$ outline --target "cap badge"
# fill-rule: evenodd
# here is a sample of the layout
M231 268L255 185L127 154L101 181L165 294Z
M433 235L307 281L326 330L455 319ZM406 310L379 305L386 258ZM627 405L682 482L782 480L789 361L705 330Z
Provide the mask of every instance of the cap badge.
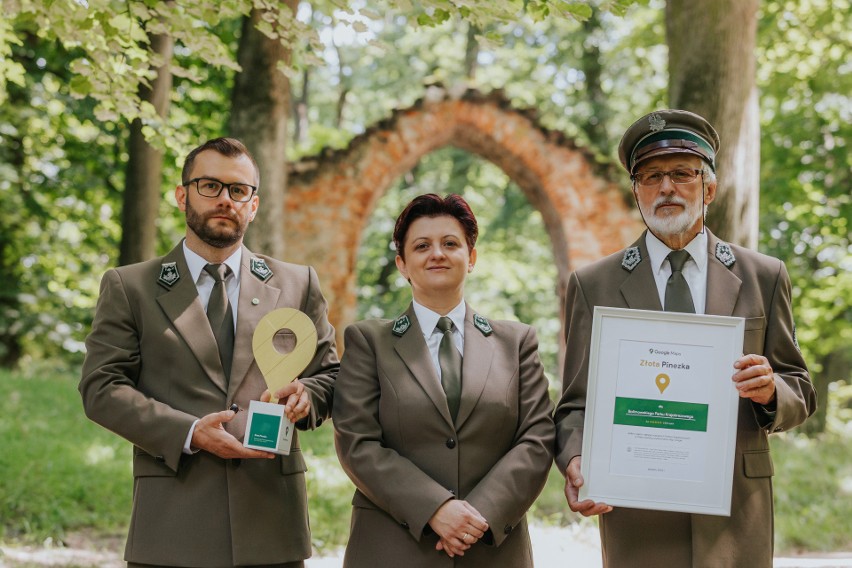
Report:
M658 132L664 129L666 125L666 121L657 113L652 113L649 117L649 123L651 132Z
M478 314L474 313L473 318L473 322L475 327L481 331L484 336L488 336L493 333L493 329L490 324L488 320L484 317Z
M731 248L727 243L717 242L715 249L715 256L722 264L729 268L736 262L736 259Z
M642 258L640 250L638 246L634 246L625 250L621 266L629 272L633 271L637 265L641 262Z
M250 261L250 269L253 274L262 281L265 282L273 275L273 273L264 260L260 258L254 257Z
M411 325L411 322L407 315L402 315L394 321L392 329L393 334L399 337L403 335L407 331Z
M170 262L161 264L161 271L159 275L158 282L169 288L173 286L180 278L180 277L176 262Z

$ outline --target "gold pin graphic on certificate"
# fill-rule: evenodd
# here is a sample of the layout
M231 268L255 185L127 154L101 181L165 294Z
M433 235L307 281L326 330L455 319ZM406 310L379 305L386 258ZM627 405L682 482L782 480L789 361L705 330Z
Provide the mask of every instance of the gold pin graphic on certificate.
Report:
M657 376L655 380L657 386L661 394L666 390L670 383L670 377L666 374L662 373Z
M278 404L274 394L299 376L311 361L316 351L317 339L316 329L311 319L301 311L290 308L282 308L270 312L260 320L254 332L252 344L255 359L263 375L272 397L269 403L250 401L244 446L279 454L288 455L294 426L284 415L284 406ZM284 330L289 330L295 338L295 345L289 353L280 353L274 345L275 335Z

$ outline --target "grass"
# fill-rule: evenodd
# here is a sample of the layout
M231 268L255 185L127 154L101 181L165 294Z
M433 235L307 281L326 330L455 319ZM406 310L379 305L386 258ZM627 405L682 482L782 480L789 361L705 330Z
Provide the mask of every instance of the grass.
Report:
M0 370L0 436L3 446L0 465L0 540L33 543L51 539L62 543L70 534L84 531L102 535L124 534L129 517L132 491L131 451L130 444L85 419L77 389L77 375L71 372L51 372L32 377ZM852 544L852 431L839 427L813 440L797 434L773 436L772 443L775 466L776 540L778 552L851 550ZM331 428L324 426L317 431L300 434L309 469L307 476L313 543L321 554L344 545L349 531L350 503L353 487L336 461ZM564 502L562 476L553 468L545 489L529 513L535 523L562 526L577 522L595 523L570 512Z
M69 531L93 527L105 533L121 531L127 522L132 493L131 448L127 443L87 420L83 413L75 377L68 373L58 373L30 378L0 370L0 437L3 447L0 457L0 510L2 514L0 537L6 539L43 540L48 537L61 541Z
M782 552L852 550L852 444L849 436L828 432L813 440L802 435L790 434L772 438L771 444L775 470L775 519L776 549Z

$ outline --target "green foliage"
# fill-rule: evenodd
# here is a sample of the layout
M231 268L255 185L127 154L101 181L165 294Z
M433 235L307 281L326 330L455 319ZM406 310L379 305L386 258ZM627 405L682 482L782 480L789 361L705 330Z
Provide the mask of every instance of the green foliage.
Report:
M844 434L829 432L814 438L791 434L772 438L772 447L775 470L775 522L776 546L780 552L849 550L852 545L852 462L848 459L852 448L849 429Z
M3 450L0 454L0 510L4 511L0 525L0 537L40 542L48 536L60 541L69 532L85 528L107 533L116 533L127 523L132 490L131 451L127 443L87 420L82 411L79 394L67 373L50 372L29 376L16 375L0 370L0 413L7 418L0 422L0 436L3 440Z
M761 249L786 261L794 289L794 304L799 340L816 382L852 381L852 226L852 157L848 148L852 135L852 76L849 72L849 55L852 48L848 32L852 24L849 2L833 0L808 0L800 2L780 1L765 2L759 28L758 81L761 92ZM832 366L826 365L829 359L844 361Z
M338 461L333 441L333 424L329 422L319 429L309 432L300 432L300 443L308 465L308 471L306 475L312 544L321 553L331 553L345 545L349 535L351 507L351 502L355 487L343 471Z
M27 34L25 42L11 47L12 61L26 71L23 85L8 84L8 101L0 107L0 193L10 214L0 217L0 334L16 335L26 355L23 361L64 355L71 361L78 360L93 312L101 273L115 264L121 229L119 223L126 159L127 122L100 121L92 98L79 99L71 92L68 67L74 56L55 43ZM170 119L175 135L158 145L166 147L160 222L160 253L172 247L182 227L171 193L179 178L178 158L199 140L221 134L227 115L220 110L227 107L229 96L223 87L229 80L221 70L185 51L175 56L202 84L180 76L175 79ZM235 21L216 29L218 35L235 47ZM0 345L0 358L4 357L4 345Z

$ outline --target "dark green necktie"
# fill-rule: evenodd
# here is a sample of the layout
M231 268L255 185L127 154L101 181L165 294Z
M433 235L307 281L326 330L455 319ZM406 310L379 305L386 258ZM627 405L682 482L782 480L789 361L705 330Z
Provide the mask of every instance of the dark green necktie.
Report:
M221 361L227 379L229 379L233 354L234 338L234 325L232 308L228 298L225 280L232 270L225 264L208 264L203 268L215 281L209 300L207 308L207 316L217 342Z
M455 420L457 416L460 402L461 388L462 357L455 345L452 336L453 323L451 319L445 316L440 317L436 326L443 334L439 349L439 362L441 370L441 382L446 395L451 417Z
M683 275L682 271L685 264L690 257L689 253L685 250L681 249L670 253L668 257L672 272L667 282L665 294L665 311L676 312L695 313L694 304L689 287Z

